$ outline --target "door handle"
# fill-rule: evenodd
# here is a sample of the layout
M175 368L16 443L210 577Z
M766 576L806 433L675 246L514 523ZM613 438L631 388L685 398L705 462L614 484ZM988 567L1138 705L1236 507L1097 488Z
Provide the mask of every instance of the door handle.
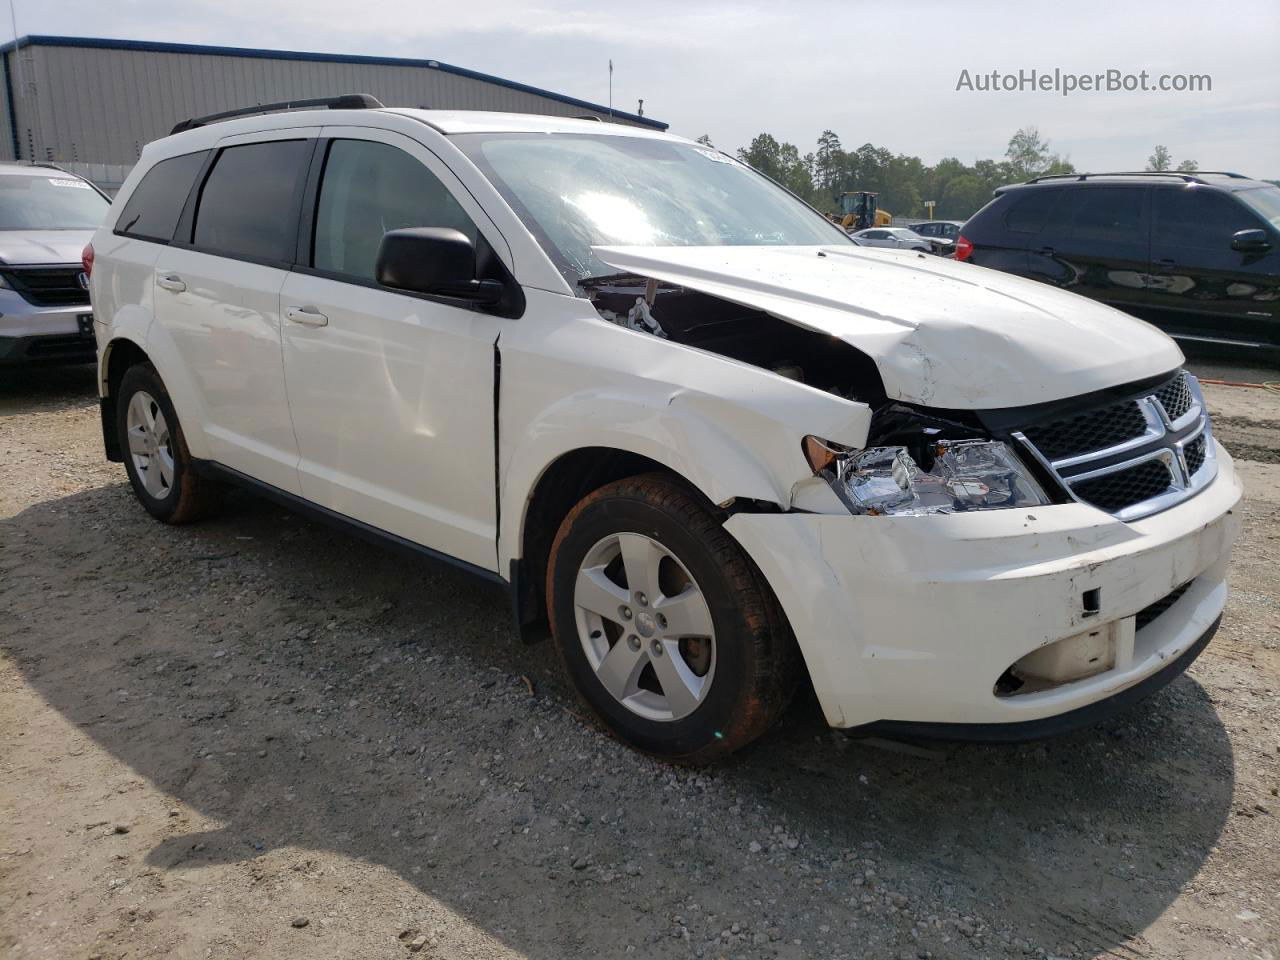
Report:
M1046 246L1041 248L1037 251L1037 254L1043 256L1050 257L1054 256L1056 252L1054 248Z
M159 275L156 280L156 285L170 292L179 293L186 290L186 284L179 275L172 273L168 273Z
M1170 266L1168 267L1176 266L1177 262L1171 258L1162 258L1156 261L1156 262L1162 266Z
M305 306L290 306L285 309L285 318L292 322L313 327L321 327L328 325L328 317L313 307Z

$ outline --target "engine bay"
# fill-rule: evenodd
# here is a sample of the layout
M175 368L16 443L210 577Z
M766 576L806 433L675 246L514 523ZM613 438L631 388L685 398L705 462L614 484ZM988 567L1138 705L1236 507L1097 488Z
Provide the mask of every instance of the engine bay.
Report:
M843 398L879 407L887 400L878 370L869 356L834 336L805 329L766 313L718 297L637 276L622 276L583 281L588 297L603 318L619 325L761 368Z

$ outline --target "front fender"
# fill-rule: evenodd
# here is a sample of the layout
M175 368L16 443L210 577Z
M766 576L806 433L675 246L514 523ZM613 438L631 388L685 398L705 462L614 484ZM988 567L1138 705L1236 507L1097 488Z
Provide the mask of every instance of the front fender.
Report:
M867 405L832 395L761 369L599 322L568 341L580 349L587 340L623 338L624 353L604 348L595 356L625 356L635 372L612 369L594 385L554 397L543 410L532 409L520 390L503 391L501 416L500 499L501 506L500 559L503 566L520 555L529 498L545 471L563 455L585 448L607 448L640 455L663 465L688 481L717 505L736 498L772 503L785 510L793 505L796 488L813 477L802 451L802 438L810 433L852 446L864 446L872 412ZM537 360L525 356L520 365ZM716 392L694 385L704 383Z

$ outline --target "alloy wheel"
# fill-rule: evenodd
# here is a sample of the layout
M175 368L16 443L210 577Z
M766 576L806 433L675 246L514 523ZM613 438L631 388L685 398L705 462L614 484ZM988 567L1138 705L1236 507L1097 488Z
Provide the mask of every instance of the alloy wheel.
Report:
M127 410L126 425L129 453L137 475L146 493L157 500L163 500L171 492L174 476L174 461L171 436L165 415L156 400L148 392L139 390L133 394Z
M605 689L620 703L639 716L658 721L677 721L693 713L705 700L713 682L716 664L715 631L706 597L686 567L671 551L654 539L638 533L617 533L600 540L585 556L575 581L574 606L579 636L589 663Z

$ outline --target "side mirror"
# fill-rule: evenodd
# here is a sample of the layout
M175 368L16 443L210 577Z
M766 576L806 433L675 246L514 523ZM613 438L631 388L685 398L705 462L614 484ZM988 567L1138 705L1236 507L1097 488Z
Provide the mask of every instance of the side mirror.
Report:
M379 284L397 289L458 299L485 305L497 304L505 293L503 284L494 280L477 280L476 249L471 239L458 230L449 228L405 228L389 231L382 237L376 262L375 275Z
M1258 228L1239 230L1233 234L1231 241L1231 249L1241 252L1250 253L1262 253L1271 249L1272 245L1265 230Z

